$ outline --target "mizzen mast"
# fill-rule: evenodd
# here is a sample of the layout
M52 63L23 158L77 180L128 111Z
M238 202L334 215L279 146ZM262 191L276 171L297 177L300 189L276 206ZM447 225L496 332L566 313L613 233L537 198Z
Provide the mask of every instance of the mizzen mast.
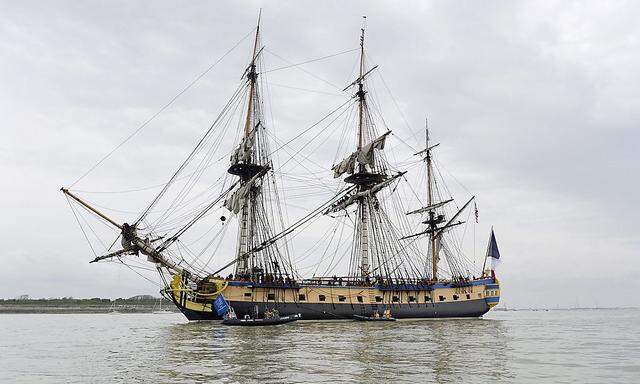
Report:
M429 238L429 245L431 268L431 276L433 280L438 280L438 262L441 260L439 254L443 247L443 242L442 237L446 230L464 223L456 220L475 198L473 195L446 223L445 213L441 213L444 206L453 201L453 198L439 201L436 195L439 195L437 191L437 187L433 170L433 159L432 150L440 144L431 144L427 120L425 120L426 144L425 149L414 154L423 157L426 164L427 176L427 205L421 208L408 212L407 215L416 214L427 214L427 219L421 222L427 225L426 230L412 235L405 236L401 239L407 239L427 234Z
M437 280L439 255L439 241L436 237L436 233L437 225L444 221L444 215L440 215L436 217L435 207L428 210L428 219L423 223L427 224L430 230L429 235L429 240L431 252L432 274L433 280ZM425 159L427 167L427 207L434 207L433 192L433 169L429 136L428 121L425 119L426 133L426 159Z

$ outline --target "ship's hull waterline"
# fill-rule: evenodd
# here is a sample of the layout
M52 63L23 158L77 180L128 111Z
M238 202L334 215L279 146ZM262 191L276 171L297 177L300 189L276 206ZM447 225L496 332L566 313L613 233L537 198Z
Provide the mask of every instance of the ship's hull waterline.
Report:
M257 311L261 313L268 309L277 309L281 315L302 314L302 320L330 320L353 319L354 315L372 316L377 312L381 314L386 310L390 310L393 317L400 319L481 317L499 302L499 283L493 279L475 280L467 286L460 287L442 286L428 290L381 290L375 287L345 286L303 286L292 288L266 287L237 282L226 284L219 294L223 295L238 317L251 316ZM183 289L175 289L175 284L172 297L175 304L188 319L193 321L220 320L221 316L216 313L211 304L215 296L205 300L195 300Z
M398 319L441 318L453 318L480 317L489 311L490 307L484 299L463 302L428 304L416 304L412 305L406 304L391 305L359 304L328 304L306 303L280 303L276 306L271 302L229 302L239 317L244 317L245 314L253 314L256 304L261 312L268 308L277 308L280 314L288 315L298 313L302 315L301 320L336 320L353 319L353 315L361 315L370 316L376 311L380 313L385 309L390 309L393 316ZM183 314L191 321L222 320L215 312L191 310L184 307L179 307Z

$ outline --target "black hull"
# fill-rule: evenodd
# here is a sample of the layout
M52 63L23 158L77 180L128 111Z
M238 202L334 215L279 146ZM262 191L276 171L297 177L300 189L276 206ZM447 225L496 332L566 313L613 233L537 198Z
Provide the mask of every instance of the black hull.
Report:
M264 326L277 325L289 323L294 322L300 319L300 316L296 315L292 315L290 316L281 316L276 318L260 319L245 319L239 318L225 319L221 322L225 325L232 326Z
M392 316L397 319L426 318L448 318L481 317L491 308L484 299L453 302L418 304L403 304L387 305L365 304L300 303L250 302L228 301L234 309L238 317L242 317L246 314L252 315L257 304L260 313L267 309L277 309L282 316L300 313L302 316L301 320L333 320L348 319L352 320L354 315L371 316L376 312L382 313L386 309L390 309ZM214 320L221 320L221 317L212 312L198 311L191 310L176 304L183 314L191 321Z

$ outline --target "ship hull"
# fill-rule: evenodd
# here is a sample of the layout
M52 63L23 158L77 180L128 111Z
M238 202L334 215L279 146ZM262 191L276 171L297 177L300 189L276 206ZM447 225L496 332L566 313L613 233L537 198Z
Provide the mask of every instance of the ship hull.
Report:
M279 303L275 307L272 302L252 302L228 301L238 316L250 315L254 312L257 305L259 312L276 307L282 315L300 313L302 316L301 320L330 320L353 319L354 315L372 316L376 312L382 313L386 309L390 309L393 317L400 319L439 318L459 318L480 317L490 310L490 307L484 299L455 302L431 304L410 304L387 305L365 304L332 304L310 303ZM200 311L178 306L187 319L193 321L222 320L215 312L207 311Z
M416 286L396 286L392 289L374 286L313 286L281 287L267 286L244 282L225 281L218 292L203 299L203 295L180 288L178 277L173 282L173 302L189 320L220 320L221 318L214 309L213 301L217 295L222 295L235 312L238 318L275 309L282 315L302 314L302 320L329 320L352 319L354 315L369 316L389 310L392 316L399 319L424 318L458 318L481 317L499 302L500 288L497 280L490 278L474 280L462 286L443 283L434 284L428 289Z

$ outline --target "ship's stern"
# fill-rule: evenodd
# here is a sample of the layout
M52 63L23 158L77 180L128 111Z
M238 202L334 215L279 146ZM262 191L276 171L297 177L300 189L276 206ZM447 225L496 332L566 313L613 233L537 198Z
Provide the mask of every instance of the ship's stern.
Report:
M494 282L489 284L485 285L485 300L490 309L495 306L499 303L500 297L500 285L498 280L494 278Z

